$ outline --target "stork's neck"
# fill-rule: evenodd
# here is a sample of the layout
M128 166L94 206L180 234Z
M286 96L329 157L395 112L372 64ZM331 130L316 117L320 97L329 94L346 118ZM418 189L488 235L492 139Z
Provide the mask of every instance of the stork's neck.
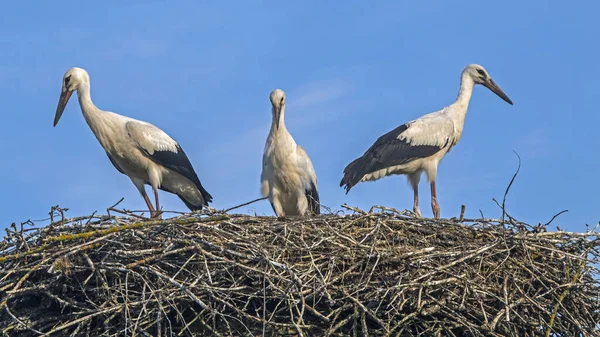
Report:
M283 105L280 111L280 115L278 116L279 120L279 124L277 128L277 117L275 111L275 107L272 107L272 120L271 131L269 131L273 134L283 134L287 133L287 129L285 125L285 117L284 119L285 112L285 105Z
M271 128L269 136L268 141L274 145L276 144L275 148L281 151L286 152L296 148L296 144L293 138L287 129L285 125L284 119L285 109L285 104L281 109L279 117L279 127L277 127L277 121L275 112L275 108L273 108L273 116Z
M83 115L87 123L93 132L101 143L103 138L101 132L100 125L103 125L101 120L105 112L97 108L94 104L91 99L90 91L90 87L89 83L81 83L77 89L78 98Z
M473 79L467 72L463 72L461 78L460 89L456 100L454 104L464 105L468 107L472 94L475 83Z
M460 87L457 98L453 104L446 109L451 118L459 125L461 130L465 119L470 101L475 83L471 76L470 76L466 71L462 73L461 78Z

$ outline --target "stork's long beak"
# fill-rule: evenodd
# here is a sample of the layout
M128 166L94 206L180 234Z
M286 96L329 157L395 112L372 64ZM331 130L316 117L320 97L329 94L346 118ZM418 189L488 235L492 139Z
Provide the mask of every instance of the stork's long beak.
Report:
M513 105L513 103L510 99L496 83L490 78L488 80L484 82L484 86L485 86L505 101L510 104Z
M60 96L57 108L54 120L54 127L56 126L60 119L68 102L72 92L65 88L63 88L63 89Z
M275 123L277 131L279 129L280 119L281 110L281 106L275 107L274 106L275 112Z

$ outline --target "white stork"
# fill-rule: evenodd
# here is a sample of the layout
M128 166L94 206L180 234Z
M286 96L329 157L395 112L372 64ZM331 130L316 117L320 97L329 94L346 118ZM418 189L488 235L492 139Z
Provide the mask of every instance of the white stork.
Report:
M90 81L88 73L83 69L75 67L68 70L63 77L62 89L53 125L56 126L62 114L73 91L77 91L79 101L83 115L90 128L106 152L111 162L118 171L128 176L144 198L152 217L160 218L160 210L158 194L158 189L177 194L190 210L200 210L205 205L212 201L212 196L204 189L187 156L178 143L160 129L151 124L99 109L93 104L90 94ZM154 191L156 210L145 192L144 184L150 184Z
M269 96L272 104L272 125L265 145L261 178L261 192L264 197L268 196L273 209L277 216L307 216L313 214L320 214L320 209L317 178L312 164L305 150L296 143L288 131L284 123L285 103L285 93L279 89L274 89Z
M422 216L418 204L418 186L422 172L426 172L431 188L431 204L435 219L440 217L440 208L437 201L435 183L438 164L443 157L460 140L472 92L475 84L482 84L492 91L509 104L513 104L509 98L491 78L487 72L482 66L475 64L470 64L462 71L460 89L455 102L439 111L427 114L402 125L382 136L359 158L350 163L344 170L344 175L340 184L348 193L353 186L360 182L377 180L385 176L406 174L409 181L414 191L414 211L417 215Z

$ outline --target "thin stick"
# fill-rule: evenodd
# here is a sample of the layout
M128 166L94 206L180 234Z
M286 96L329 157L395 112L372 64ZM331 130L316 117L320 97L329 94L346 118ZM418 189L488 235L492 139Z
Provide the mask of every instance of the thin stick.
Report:
M221 212L226 213L232 210L237 209L241 207L246 206L253 203L264 200L268 199L268 197L263 197L261 198L255 199L251 201L235 206L224 210Z

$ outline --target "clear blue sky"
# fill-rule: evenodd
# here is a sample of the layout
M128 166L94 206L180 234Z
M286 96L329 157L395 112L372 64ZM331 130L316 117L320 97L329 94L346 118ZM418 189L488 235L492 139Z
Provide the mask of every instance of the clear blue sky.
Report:
M600 70L597 21L600 3L587 1L584 6L561 1L448 2L354 1L241 1L227 2L105 1L102 7L83 2L66 1L36 3L6 2L0 15L0 98L3 119L0 128L2 161L0 177L2 184L0 226L29 219L45 218L52 204L70 208L69 216L101 212L124 196L123 208L144 209L145 204L127 177L117 172L85 123L76 99L72 99L56 129L52 124L64 72L73 65L87 69L91 77L92 98L99 108L151 122L177 139L188 154L204 186L213 195L215 208L225 208L259 197L262 152L271 119L269 93L274 87L287 91L287 125L297 142L307 150L317 171L322 203L337 209L343 202L365 208L377 203L401 209L412 208L412 193L404 177L396 176L358 185L346 196L338 185L345 165L365 151L381 135L407 121L450 104L457 94L461 70L469 63L481 63L515 103L511 107L481 85L475 88L461 141L441 163L438 176L438 193L443 217L458 216L461 203L467 205L467 217L500 215L492 197L500 199L518 164L513 149L522 156L522 168L508 199L508 210L518 218L532 223L545 222L562 209L570 209L555 222L565 229L580 230L600 220L599 125ZM171 210L187 210L177 197L162 193L163 206ZM430 217L429 188L421 184L422 212ZM265 200L240 211L273 214Z

